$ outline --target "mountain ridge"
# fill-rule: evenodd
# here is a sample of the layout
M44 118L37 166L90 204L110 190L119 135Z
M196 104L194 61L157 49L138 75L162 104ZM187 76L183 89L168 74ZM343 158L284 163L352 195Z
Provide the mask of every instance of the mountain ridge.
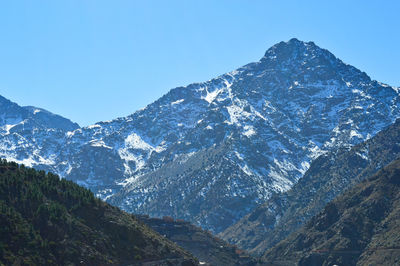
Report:
M0 156L20 162L30 162L32 166L51 171L87 187L94 191L97 196L119 204L125 210L160 217L167 215L187 220L219 233L238 220L258 204L268 199L273 193L286 191L292 187L308 168L310 162L321 154L340 147L349 147L371 137L399 117L400 102L398 90L372 80L363 72L344 63L326 50L313 44L293 39L288 42L282 42L269 49L260 61L248 64L238 69L203 83L196 83L173 89L151 104L129 116L49 136L39 136L33 129L9 134L5 131L0 136ZM204 154L214 154L215 161L225 162L217 168ZM219 213L219 218L212 217L210 209L211 204L219 206L214 212ZM185 173L167 172L179 164ZM202 158L203 162L188 160L193 156ZM6 128L7 124L2 123L0 127ZM170 191L166 196L162 191ZM18 150L23 145L25 150Z
M221 238L253 253L261 254L294 232L322 210L328 202L360 182L394 160L400 158L400 118L396 122L366 141L354 146L349 150L343 149L322 155L312 162L310 167L305 174L289 191L275 195L244 217L237 223L233 225L220 234Z

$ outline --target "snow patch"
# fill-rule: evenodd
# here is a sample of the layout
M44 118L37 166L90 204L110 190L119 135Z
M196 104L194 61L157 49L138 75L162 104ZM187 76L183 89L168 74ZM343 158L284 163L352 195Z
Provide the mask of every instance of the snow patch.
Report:
M234 152L236 156L239 160L243 160L244 156L238 152L236 151Z
M272 180L272 186L276 191L283 192L289 190L292 186L293 184L286 178L271 168L268 175Z
M233 104L227 107L226 107L228 112L230 116L230 122L229 120L228 124L235 124L240 125L239 121L242 120L243 120L251 116L251 113L247 112L241 107Z
M6 134L10 134L10 130L17 125L7 125L9 124L5 125L2 127L6 133Z
M357 94L358 94L362 97L368 99L372 99L372 98L371 96L366 94L365 92L358 89L352 89L352 93Z
M359 138L363 139L363 136L355 130L351 130L350 133L350 138L356 137Z
M140 136L135 133L133 133L129 135L128 136L125 140L125 144L127 148L139 149L144 150L153 150L153 147L144 141Z
M253 175L252 171L250 169L247 164L242 165L244 166L240 166L241 170L246 174L250 176Z
M140 136L135 133L131 133L125 140L125 147L118 150L118 153L121 159L125 161L124 166L124 171L125 175L132 175L132 174L145 166L146 162L145 160L152 151L160 152L166 149L162 146L160 146L155 148L143 140ZM129 183L134 181L136 178L132 177L127 179L118 185L126 186ZM135 162L135 167L133 170L130 166L129 162Z
M209 92L206 88L207 95L204 97L202 97L200 98L206 101L211 104L219 94L220 93L224 90L222 89L217 89L212 92Z
M87 129L90 129L101 128L101 126L97 124L95 124L93 125L87 126Z
M310 165L310 163L306 161L303 161L301 164L301 169L299 169L299 170L302 175L304 175L307 170L309 169Z
M185 99L179 99L179 100L172 102L171 105L174 105L179 104L185 101L183 100Z
M93 140L89 142L90 146L95 147L101 147L109 149L112 149L112 147L106 145L104 141L102 140Z
M242 134L247 137L251 137L251 136L256 134L256 132L253 126L246 125L245 127L244 125L244 130L245 130Z
M310 153L310 158L313 160L320 156L321 155L327 153L327 151L323 150L313 142L311 140L308 144L312 146L309 148L308 149L311 154ZM334 142L335 138L331 138L330 141Z
M355 153L363 159L367 161L369 161L368 155L369 151L366 147L362 147L364 148L359 150L361 151Z

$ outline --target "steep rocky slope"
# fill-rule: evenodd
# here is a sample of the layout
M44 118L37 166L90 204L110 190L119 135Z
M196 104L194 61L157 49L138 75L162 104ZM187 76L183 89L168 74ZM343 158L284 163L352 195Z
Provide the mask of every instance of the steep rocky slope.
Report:
M173 89L155 102L129 116L69 131L52 127L43 128L25 127L26 119L2 120L0 136L0 155L6 158L54 172L89 188L98 196L131 212L144 213L160 217L167 215L187 220L215 232L223 231L276 192L289 190L307 170L310 162L322 153L362 142L393 122L400 114L399 89L371 80L364 72L344 63L329 52L312 43L293 40L279 43L270 48L260 60L206 82ZM14 116L16 111L6 109L5 116Z
M1 160L0 169L0 265L11 265L146 265L197 265L196 259L190 254L144 225L135 217L107 204L96 198L90 191L57 176L43 171L38 171Z
M301 229L284 240L267 252L264 256L269 262L275 265L288 265L292 263L309 266L316 265L400 265L400 160L396 160L381 170L375 175L348 191L327 205L320 214L314 217Z
M320 212L325 206L330 201L347 189L358 183L392 161L400 157L400 119L393 124L372 138L348 150L342 150L323 155L314 161L307 172L292 189L286 192L272 196L269 200L244 217L240 221L219 235L224 239L254 253L260 254L301 227L312 217Z

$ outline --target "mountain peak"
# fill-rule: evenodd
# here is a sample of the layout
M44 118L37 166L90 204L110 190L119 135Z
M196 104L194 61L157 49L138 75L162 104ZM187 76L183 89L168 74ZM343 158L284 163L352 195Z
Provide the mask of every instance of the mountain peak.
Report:
M46 130L51 128L52 129L58 129L66 131L71 131L76 129L80 127L77 123L75 123L70 120L59 115L54 114L44 109L31 106L21 106L2 96L0 96L0 109L2 116L0 119L0 126L12 128L18 125L24 125L23 128L25 129L29 128L28 124L29 125L36 129L41 128Z
M288 41L285 43L291 44L302 44L306 43L302 41L294 37L295 38L292 38ZM282 42L284 43L286 42Z
M282 41L278 43L277 43L271 47L266 51L266 56L272 53L277 53L275 52L281 51L286 49L290 49L304 47L307 45L307 42L302 41L296 38L293 38L287 41Z
M261 61L271 60L279 63L283 63L288 61L297 60L304 60L322 56L326 58L331 60L335 60L337 58L327 50L323 49L318 46L313 42L305 42L300 40L296 38L293 38L288 41L283 41L276 44L267 50L264 56Z

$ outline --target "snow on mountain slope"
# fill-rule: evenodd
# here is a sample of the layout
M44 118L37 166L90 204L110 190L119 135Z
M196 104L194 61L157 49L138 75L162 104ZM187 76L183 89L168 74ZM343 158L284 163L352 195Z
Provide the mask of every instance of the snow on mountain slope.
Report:
M168 215L189 220L215 232L220 232L246 214L257 204L268 199L272 192L286 191L297 181L308 168L311 161L319 155L339 147L349 147L371 137L398 117L400 113L399 91L395 88L373 81L364 73L338 59L328 51L320 48L313 43L293 39L287 42L281 42L270 48L261 60L206 82L175 88L155 102L129 116L83 128L59 129L49 129L51 134L39 134L33 129L27 131L15 126L22 122L18 118L10 116L1 123L0 154L8 159L28 160L32 166L54 171L65 177L91 188L97 195L129 211L159 216Z
M288 191L274 195L242 218L238 222L224 230L219 236L230 243L256 254L262 254L297 230L314 216L321 212L326 205L336 197L368 177L374 174L383 167L394 160L400 158L400 118L395 123L387 127L371 138L349 149L341 149L333 151L319 157L311 163L310 167L298 182Z
M0 96L0 156L4 157L29 166L36 166L47 169L58 161L57 155L58 151L63 144L62 138L67 131L79 128L78 124L74 123L69 120L40 108L30 107L22 107Z

